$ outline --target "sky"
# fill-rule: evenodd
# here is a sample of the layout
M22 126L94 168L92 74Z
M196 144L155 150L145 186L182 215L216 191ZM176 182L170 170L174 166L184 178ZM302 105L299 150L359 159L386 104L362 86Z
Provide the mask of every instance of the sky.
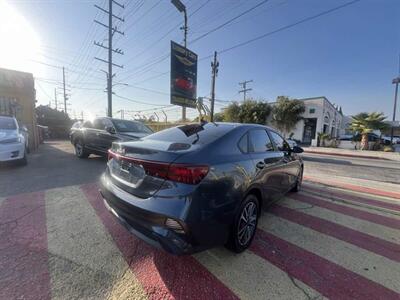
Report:
M198 69L197 96L209 97L211 86L211 56L218 51L219 70L216 82L216 112L234 100L243 101L243 94L239 94L239 82L250 80L248 97L273 102L277 96L284 95L294 98L325 96L333 103L341 106L345 115L352 115L362 111L379 111L392 118L393 111L394 85L390 83L399 73L400 35L400 0L362 0L318 17L311 18L321 13L350 2L350 0L182 0L188 11L188 48L199 55ZM62 98L62 67L64 66L69 99L68 111L71 117L84 115L85 118L105 115L107 105L105 64L93 57L107 58L106 50L94 45L94 41L107 44L107 30L93 21L107 22L106 15L93 6L107 7L107 0L83 1L51 0L18 0L8 1L0 0L0 66L34 73L38 104L54 106L55 88L60 102ZM123 108L126 118L141 115L149 116L155 113L163 121L165 111L170 121L181 117L181 107L169 106L170 41L183 42L183 32L179 29L183 21L183 15L167 0L119 0L126 8L121 8L114 4L114 14L124 18L125 22L114 19L115 26L125 35L115 33L112 47L121 49L125 55L114 54L113 59L116 64L123 65L123 69L115 67L113 111L117 117ZM193 118L197 116L196 110L188 109L188 117ZM242 43L264 35L264 37L245 44ZM400 120L400 110L396 114Z

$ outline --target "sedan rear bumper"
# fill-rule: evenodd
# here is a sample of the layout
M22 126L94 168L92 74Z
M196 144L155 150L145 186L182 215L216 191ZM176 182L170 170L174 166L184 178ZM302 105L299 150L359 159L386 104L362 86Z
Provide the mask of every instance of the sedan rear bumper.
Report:
M124 193L124 198L129 197L134 199L134 196L125 192L114 185L108 180L106 176L102 176L101 180L100 191L104 201L105 206L129 232L155 247L161 248L170 253L177 255L190 254L204 249L194 247L189 241L191 240L189 233L178 232L166 226L166 221L170 217L142 209L127 202L113 192L118 188L118 194Z

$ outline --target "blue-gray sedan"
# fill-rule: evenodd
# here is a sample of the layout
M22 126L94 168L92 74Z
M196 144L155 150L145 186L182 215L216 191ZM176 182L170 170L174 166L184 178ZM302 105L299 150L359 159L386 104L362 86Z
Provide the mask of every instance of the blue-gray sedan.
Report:
M240 252L249 247L255 234L260 211L288 191L299 191L302 182L303 162L297 153L303 152L301 148L296 146L291 148L277 131L269 127L251 124L214 123L184 125L164 130L132 142L114 143L110 150L107 168L101 180L101 191L105 205L130 232L153 245L175 254L189 254L219 245L225 245L235 252Z

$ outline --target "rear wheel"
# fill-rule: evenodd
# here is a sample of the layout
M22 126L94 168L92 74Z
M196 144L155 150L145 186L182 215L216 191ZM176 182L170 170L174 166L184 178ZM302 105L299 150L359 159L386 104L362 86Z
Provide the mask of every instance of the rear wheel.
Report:
M78 139L75 143L74 145L75 149L75 155L79 158L86 158L90 155L85 148L83 143L81 139Z
M228 242L227 247L233 251L237 253L243 252L245 250L249 247L254 237L256 230L258 221L259 213L259 203L258 199L255 195L249 194L245 199L241 205L239 212L236 218L233 226L231 232L230 240Z

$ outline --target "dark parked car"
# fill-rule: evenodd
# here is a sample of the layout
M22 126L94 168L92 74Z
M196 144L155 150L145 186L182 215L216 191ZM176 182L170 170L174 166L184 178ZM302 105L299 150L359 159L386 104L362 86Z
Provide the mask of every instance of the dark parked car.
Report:
M86 121L83 123L75 123L72 127L70 133L70 139L75 148L75 154L80 158L86 158L91 154L106 155L109 148L110 149L113 142L135 140L139 139L153 133L151 129L142 123L137 121L123 120L103 117L101 118L97 118L92 121Z
M237 253L249 247L253 239L262 207L265 207L288 191L298 191L302 183L303 163L297 153L303 152L301 148L296 146L292 150L285 141L274 129L259 125L223 123L205 123L179 126L158 132L134 142L114 143L109 152L109 159L106 170L101 179L101 192L106 206L130 232L152 244L174 254L187 254L224 244Z

